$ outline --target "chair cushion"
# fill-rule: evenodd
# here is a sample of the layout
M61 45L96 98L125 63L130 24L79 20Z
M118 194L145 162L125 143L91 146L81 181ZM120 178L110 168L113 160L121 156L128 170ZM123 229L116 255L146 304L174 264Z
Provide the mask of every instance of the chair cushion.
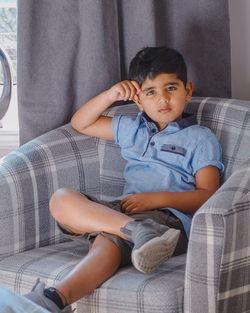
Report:
M155 273L147 274L140 273L131 266L119 270L118 273L102 284L101 288L96 289L94 293L77 302L77 313L99 312L120 313L131 312L158 313L183 312L184 275L186 255L180 255L171 259L161 266ZM88 251L88 243L84 244L71 241L45 247L34 249L6 258L0 262L0 280L2 284L22 294L29 292L38 277L45 281L47 285L53 285L54 281L61 280Z

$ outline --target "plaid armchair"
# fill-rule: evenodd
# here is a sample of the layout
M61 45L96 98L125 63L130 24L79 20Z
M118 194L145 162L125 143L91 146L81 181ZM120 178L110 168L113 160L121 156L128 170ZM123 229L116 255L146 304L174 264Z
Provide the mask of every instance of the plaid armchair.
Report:
M105 282L92 294L76 303L77 313L97 312L122 313L128 312L155 313L183 312L188 313L204 313L208 312L231 313L249 312L250 308L250 155L249 147L250 141L250 101L212 98L193 98L186 111L196 114L200 124L207 126L213 130L222 145L225 170L221 187L196 213L193 220L189 245L187 254L174 257L161 266L156 273L143 274L130 267L120 269L117 274ZM20 293L29 292L37 277L41 277L49 285L65 276L88 251L88 246L78 242L67 241L60 233L48 210L48 202L54 191L63 186L86 192L101 199L110 200L121 193L124 184L123 173L124 161L120 158L119 149L114 143L77 134L68 124L43 135L24 145L0 161L0 283ZM107 114L111 116L115 114L138 114L135 105L125 105L108 109Z

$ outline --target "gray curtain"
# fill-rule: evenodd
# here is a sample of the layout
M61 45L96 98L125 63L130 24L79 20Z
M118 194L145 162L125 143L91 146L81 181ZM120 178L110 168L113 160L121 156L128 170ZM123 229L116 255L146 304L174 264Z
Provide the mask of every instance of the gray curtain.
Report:
M119 80L126 78L129 62L138 50L146 46L155 46L166 45L177 49L185 56L189 70L189 78L193 80L195 88L195 95L206 96L231 97L230 46L228 0L84 0L18 0L18 99L19 105L20 139L21 144L41 134L68 122L73 113L82 103Z

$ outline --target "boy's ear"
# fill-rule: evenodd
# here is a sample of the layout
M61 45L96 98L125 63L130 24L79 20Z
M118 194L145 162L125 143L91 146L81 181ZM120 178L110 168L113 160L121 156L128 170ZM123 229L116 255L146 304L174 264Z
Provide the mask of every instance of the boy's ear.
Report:
M141 112L143 111L143 108L138 97L139 96L135 97L134 98L133 100Z
M192 81L188 81L186 85L186 102L188 102L192 96L193 90L193 85Z

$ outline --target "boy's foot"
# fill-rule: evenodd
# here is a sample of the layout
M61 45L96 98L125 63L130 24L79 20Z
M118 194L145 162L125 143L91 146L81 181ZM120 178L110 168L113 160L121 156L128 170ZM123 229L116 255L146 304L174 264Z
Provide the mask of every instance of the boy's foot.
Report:
M134 243L134 247L132 251L131 259L133 264L136 269L144 273L152 272L156 270L160 264L170 258L173 254L177 244L180 234L180 230L174 229L157 223L150 219L148 219L141 221L137 220L127 223L125 227L121 228L121 231L129 238L127 239Z
M40 281L40 279L37 279L36 283L32 289L31 292L23 296L25 297L31 301L42 307L46 309L50 312L57 313L72 313L71 306L66 306L66 307L62 309L57 306L54 302L44 295L45 285L45 283Z

